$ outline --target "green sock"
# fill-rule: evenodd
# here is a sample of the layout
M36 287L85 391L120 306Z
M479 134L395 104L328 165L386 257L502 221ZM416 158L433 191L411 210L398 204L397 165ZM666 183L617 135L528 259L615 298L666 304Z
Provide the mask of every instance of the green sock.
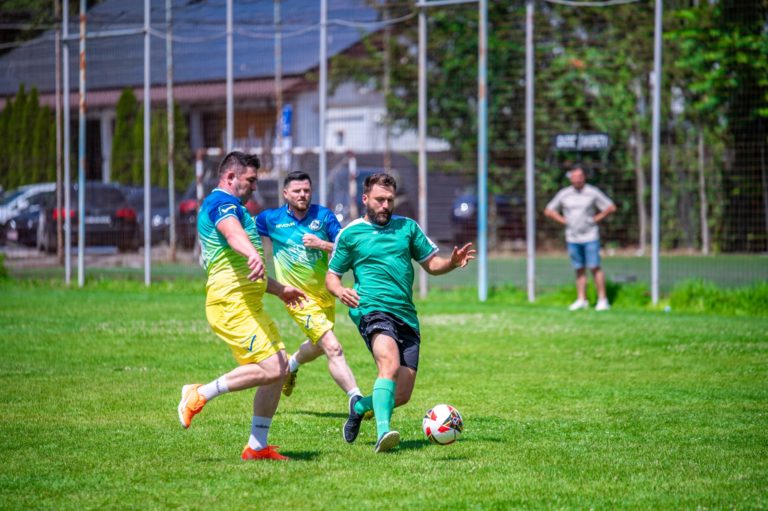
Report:
M390 421L395 401L395 397L396 381L384 378L377 378L374 384L372 398L373 408L377 423L377 438L381 438L386 433L390 431Z
M362 398L354 405L354 409L357 414L362 415L368 411L373 409L373 398L371 394Z

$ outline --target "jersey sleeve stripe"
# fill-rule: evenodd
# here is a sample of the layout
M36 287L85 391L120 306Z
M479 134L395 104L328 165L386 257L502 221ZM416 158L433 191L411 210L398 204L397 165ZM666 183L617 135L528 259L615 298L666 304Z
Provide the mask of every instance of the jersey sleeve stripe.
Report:
M420 264L428 260L437 254L439 250L436 246L431 253L430 251L430 253L427 256L422 259L417 261Z

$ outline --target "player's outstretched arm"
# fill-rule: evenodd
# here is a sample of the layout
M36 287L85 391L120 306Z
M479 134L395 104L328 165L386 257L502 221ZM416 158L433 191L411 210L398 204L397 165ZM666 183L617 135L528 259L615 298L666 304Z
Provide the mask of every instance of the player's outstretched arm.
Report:
M284 285L268 276L267 283L267 287L266 292L274 295L281 299L287 306L294 308L299 307L303 308L303 303L307 298L304 292L298 289L288 285Z
M357 293L354 289L344 287L339 276L329 271L326 275L326 287L330 293L337 297L341 302L349 307L354 308L358 307L360 299Z
M475 259L476 250L472 249L472 244L468 243L460 248L454 247L452 252L450 258L446 258L435 256L420 264L429 273L433 275L439 275L447 273L457 268L464 268L471 260Z

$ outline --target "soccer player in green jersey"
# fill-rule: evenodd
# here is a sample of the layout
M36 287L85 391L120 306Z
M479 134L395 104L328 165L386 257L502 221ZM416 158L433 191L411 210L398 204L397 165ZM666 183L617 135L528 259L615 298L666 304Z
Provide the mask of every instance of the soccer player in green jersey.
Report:
M350 309L349 315L357 327L377 365L378 375L370 396L352 398L349 405L349 415L344 427L344 439L351 444L357 438L363 416L369 410L374 410L378 432L375 452L386 452L397 446L400 440L400 433L389 428L393 409L408 402L413 391L418 367L420 340L419 324L412 296L414 273L412 260L416 261L431 275L440 275L465 266L473 259L476 251L471 249L471 243L453 249L450 258L437 257L438 248L412 219L393 215L396 187L396 180L384 172L366 177L362 197L366 212L365 216L352 222L338 234L326 278L326 288ZM353 288L344 287L340 277L351 268L356 282Z

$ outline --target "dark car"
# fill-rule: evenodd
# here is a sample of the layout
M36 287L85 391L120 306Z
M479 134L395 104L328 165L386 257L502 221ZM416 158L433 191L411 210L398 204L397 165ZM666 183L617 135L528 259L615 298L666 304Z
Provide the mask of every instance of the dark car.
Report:
M156 244L170 239L170 217L169 194L167 189L156 187L152 187L150 191L151 237L151 243ZM122 188L131 207L136 211L139 230L139 238L140 244L143 244L144 229L144 187L136 186L123 186ZM178 196L176 196L174 202L178 205Z
M500 241L525 240L525 204L523 198L505 195L492 195L488 204L488 228L492 236L495 229L495 238ZM477 195L472 189L467 189L454 199L451 217L454 230L454 243L460 245L477 239L478 206Z
M86 246L117 246L119 250L136 250L139 235L137 213L128 202L121 188L117 185L98 182L87 182L85 186L85 209L83 216L86 231L85 242ZM40 210L37 247L52 253L56 248L56 229L57 219L66 212L51 205ZM72 230L72 244L77 243L79 214L77 210L78 205L77 184L71 190L71 209L70 214Z
M180 246L188 249L193 247L197 237L197 214L199 206L199 202L197 196L197 182L192 182L182 196L178 204L177 225L177 238ZM258 191L255 191L245 205L251 215L256 215L264 209L264 201ZM205 179L202 183L202 198L206 197L218 185L218 178Z
M19 210L16 215L3 225L4 238L9 242L29 246L36 246L39 218L41 210L46 207L55 204L56 191L46 191L37 194L29 198L24 209Z

